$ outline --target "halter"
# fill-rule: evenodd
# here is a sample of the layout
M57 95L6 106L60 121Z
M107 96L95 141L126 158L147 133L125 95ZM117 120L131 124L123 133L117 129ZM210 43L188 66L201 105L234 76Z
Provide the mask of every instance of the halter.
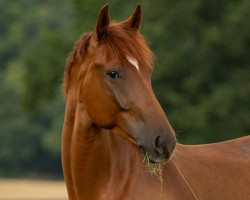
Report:
M195 199L198 200L198 198L195 194L191 187L187 181L184 176L179 169L173 159L171 160L179 173L185 182L188 187L192 193Z

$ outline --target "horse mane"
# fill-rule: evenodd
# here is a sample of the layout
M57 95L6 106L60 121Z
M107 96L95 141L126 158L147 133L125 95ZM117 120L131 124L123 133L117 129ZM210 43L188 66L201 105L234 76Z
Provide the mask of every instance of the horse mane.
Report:
M65 97L67 97L67 96L69 85L70 78L72 69L74 65L83 61L87 51L92 33L91 31L90 33L86 33L82 34L79 40L75 42L75 44L73 50L69 55L66 62L66 65L64 73L63 84L63 89Z
M140 33L133 29L127 27L125 23L111 23L106 32L103 38L98 45L103 46L104 53L106 54L106 58L115 59L122 61L126 60L127 56L135 59L143 66L147 67L151 72L153 69L153 59L154 55L147 45L144 38ZM68 91L69 87L69 83L72 69L75 64L83 63L85 57L87 54L87 50L90 43L91 36L93 35L93 31L88 33L85 33L81 35L80 39L76 42L72 52L70 53L66 62L66 66L64 74L63 87L64 91L64 95L67 96Z

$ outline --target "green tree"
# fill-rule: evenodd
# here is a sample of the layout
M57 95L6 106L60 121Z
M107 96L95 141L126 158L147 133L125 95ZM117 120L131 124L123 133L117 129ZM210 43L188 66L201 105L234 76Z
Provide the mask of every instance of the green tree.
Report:
M142 32L156 56L153 78L153 88L179 138L185 143L201 143L214 142L246 135L250 133L250 120L249 116L250 106L250 59L248 55L250 50L250 28L249 24L250 12L250 2L246 0L237 1L229 0L216 1L194 0L186 1L157 0L142 2L143 15ZM107 1L87 0L28 1L22 0L1 0L0 7L0 106L0 176L24 176L28 174L61 175L60 150L60 138L64 114L64 101L61 89L61 84L66 58L81 33L91 31L95 26L99 10ZM125 1L109 0L111 20L121 21L127 19L131 14L136 5L132 0Z
M248 20L250 15L250 5L249 1L203 1L193 0L191 1L157 1L153 3L148 3L146 9L152 9L149 16L147 18L150 25L147 29L152 45L157 57L155 73L153 77L153 84L159 99L165 109L170 120L180 138L187 143L214 142L237 137L249 134L250 130L250 122L248 117L250 109L250 77L249 58L248 53L250 49L249 36L250 28L248 24ZM159 8L153 7L160 4ZM155 19L156 15L158 20Z
M23 176L31 174L50 175L62 175L60 157L60 138L63 120L64 106L64 100L61 93L61 82L65 61L68 53L72 47L73 40L71 39L73 34L72 25L73 15L71 6L67 0L61 1L39 1L37 0L30 2L16 0L10 1L2 0L0 6L0 13L1 17L0 22L0 40L1 44L0 49L0 97L1 101L0 112L0 176Z

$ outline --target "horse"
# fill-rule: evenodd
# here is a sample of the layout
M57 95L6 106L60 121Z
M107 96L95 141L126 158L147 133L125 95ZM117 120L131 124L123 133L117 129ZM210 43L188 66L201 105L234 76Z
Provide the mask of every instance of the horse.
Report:
M62 164L69 200L156 200L160 199L169 200L245 200L250 199L250 136L215 144L195 145L184 145L177 143L175 133L155 96L151 86L151 77L153 69L153 55L139 31L142 17L141 6L137 5L133 13L127 20L120 22L110 22L107 3L100 9L96 26L92 32L84 33L76 43L66 62L63 85L66 102L65 116L62 135Z

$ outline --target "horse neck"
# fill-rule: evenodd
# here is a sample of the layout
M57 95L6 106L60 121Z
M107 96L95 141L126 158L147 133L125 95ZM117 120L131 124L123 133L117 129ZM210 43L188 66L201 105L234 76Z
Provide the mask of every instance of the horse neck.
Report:
M156 194L164 197L176 192L181 186L176 189L176 185L169 181L162 184L168 188L165 195L161 188L160 182L157 178L146 173L143 167L142 154L137 146L117 135L113 132L97 127L92 126L82 103L73 101L68 101L66 107L66 111L65 118L62 141L62 152L63 170L69 196L69 200L93 199L131 199L136 194L143 196L138 199L153 198ZM175 178L178 173L174 166L169 162L165 167L167 174L166 180L175 180L178 184L182 182L182 191L185 191L187 195L192 195L180 176L178 179Z
M109 188L113 188L118 179L121 191L121 194L124 190L124 186L131 178L131 172L136 173L134 172L142 169L138 165L142 165L142 156L140 150L135 145L112 132L98 127L94 127L91 123L82 103L73 100L68 102L67 101L62 143L62 152L63 168L70 199L95 199L99 196L101 191L106 191L108 194Z

